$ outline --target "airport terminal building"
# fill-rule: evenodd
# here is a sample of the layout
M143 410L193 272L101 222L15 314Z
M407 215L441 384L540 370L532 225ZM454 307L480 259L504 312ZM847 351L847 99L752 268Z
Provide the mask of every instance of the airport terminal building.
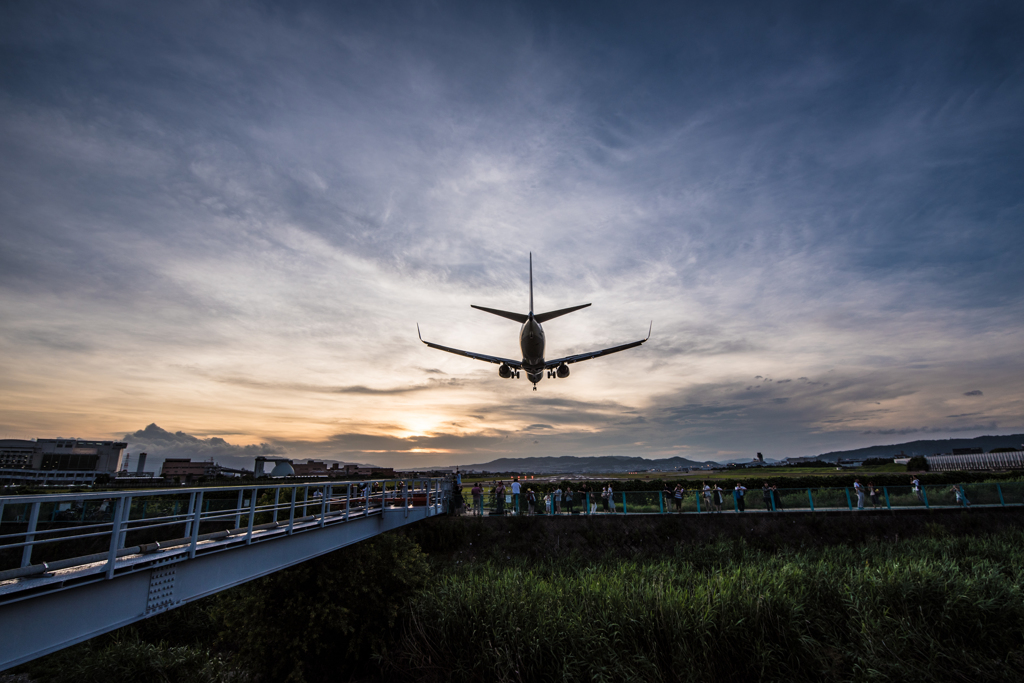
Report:
M56 484L69 485L93 483L99 474L113 475L117 472L123 450L128 447L126 442L85 440L74 438L54 438L31 440L9 439L0 440L0 484Z

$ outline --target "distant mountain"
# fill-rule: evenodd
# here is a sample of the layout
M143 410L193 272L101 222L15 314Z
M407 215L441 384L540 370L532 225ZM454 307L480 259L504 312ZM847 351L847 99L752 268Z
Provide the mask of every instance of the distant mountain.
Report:
M987 452L995 448L1021 448L1024 443L1024 433L1002 436L984 436L973 438L937 440L920 440L898 444L874 446L852 450L831 452L801 459L811 460L818 459L827 461L846 460L862 460L870 458L891 457L904 453L908 456L915 455L931 455L945 453L951 453L953 448L980 448Z
M458 469L497 472L528 472L542 474L571 473L612 473L639 472L651 470L664 471L682 470L709 465L718 466L730 463L750 463L754 457L736 458L721 462L709 461L696 461L680 457L661 459L649 459L632 456L600 456L586 457L560 456L555 457L500 458L486 463L463 465ZM981 448L986 452L996 448L1021 448L1024 443L1024 433L1004 436L983 436L974 438L935 440L920 440L898 444L874 446L846 451L835 451L793 460L821 460L833 462L839 460L865 460L869 458L891 457L904 453L908 455L930 455L940 453L950 453L955 448ZM778 462L771 458L765 458L765 462Z
M502 458L485 463L460 466L460 470L479 470L493 472L528 472L542 474L567 473L616 473L651 470L651 469L669 471L716 464L710 461L700 462L678 457L656 460L626 456L603 456L585 457L562 456L556 457Z

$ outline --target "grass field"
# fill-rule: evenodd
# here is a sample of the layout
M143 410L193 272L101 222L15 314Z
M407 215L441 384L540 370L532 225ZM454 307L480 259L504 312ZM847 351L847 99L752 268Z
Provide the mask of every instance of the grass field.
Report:
M460 519L441 516L349 547L48 656L20 670L35 683L115 683L142 680L189 683L325 683L346 680L545 682L833 681L837 683L879 681L977 682L1015 680L1024 666L1024 516L1011 510L931 515L850 515L793 520L784 516L649 517Z
M730 541L690 547L674 556L641 561L571 558L540 562L486 562L450 567L412 600L401 639L390 651L389 666L397 673L423 680L472 681L775 681L999 681L1015 679L1024 664L1024 532L1013 530L992 536L921 538L899 544L878 542L802 550L763 550Z

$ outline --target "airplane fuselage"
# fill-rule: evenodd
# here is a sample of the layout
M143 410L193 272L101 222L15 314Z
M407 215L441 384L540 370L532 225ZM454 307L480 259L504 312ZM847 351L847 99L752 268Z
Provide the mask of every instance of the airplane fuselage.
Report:
M527 373L528 379L536 385L541 379L545 365L544 361L545 339L544 332L541 324L537 322L531 312L526 322L522 325L520 333L520 344L523 360L523 368Z

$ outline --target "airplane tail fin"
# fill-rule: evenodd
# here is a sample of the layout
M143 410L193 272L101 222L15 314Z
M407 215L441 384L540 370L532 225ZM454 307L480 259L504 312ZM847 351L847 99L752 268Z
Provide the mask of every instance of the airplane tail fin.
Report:
M539 323L543 323L554 318L582 309L591 305L590 303L576 306L549 312L538 314L534 316L535 320Z
M473 308L515 321L519 323L525 323L528 319L528 315L488 308L475 305L471 305Z
M471 304L471 307L486 312L515 321L519 323L525 323L532 316L540 323L591 305L589 304L549 312L534 316L533 278L532 273L532 251L529 257L529 314L523 314L484 307Z

